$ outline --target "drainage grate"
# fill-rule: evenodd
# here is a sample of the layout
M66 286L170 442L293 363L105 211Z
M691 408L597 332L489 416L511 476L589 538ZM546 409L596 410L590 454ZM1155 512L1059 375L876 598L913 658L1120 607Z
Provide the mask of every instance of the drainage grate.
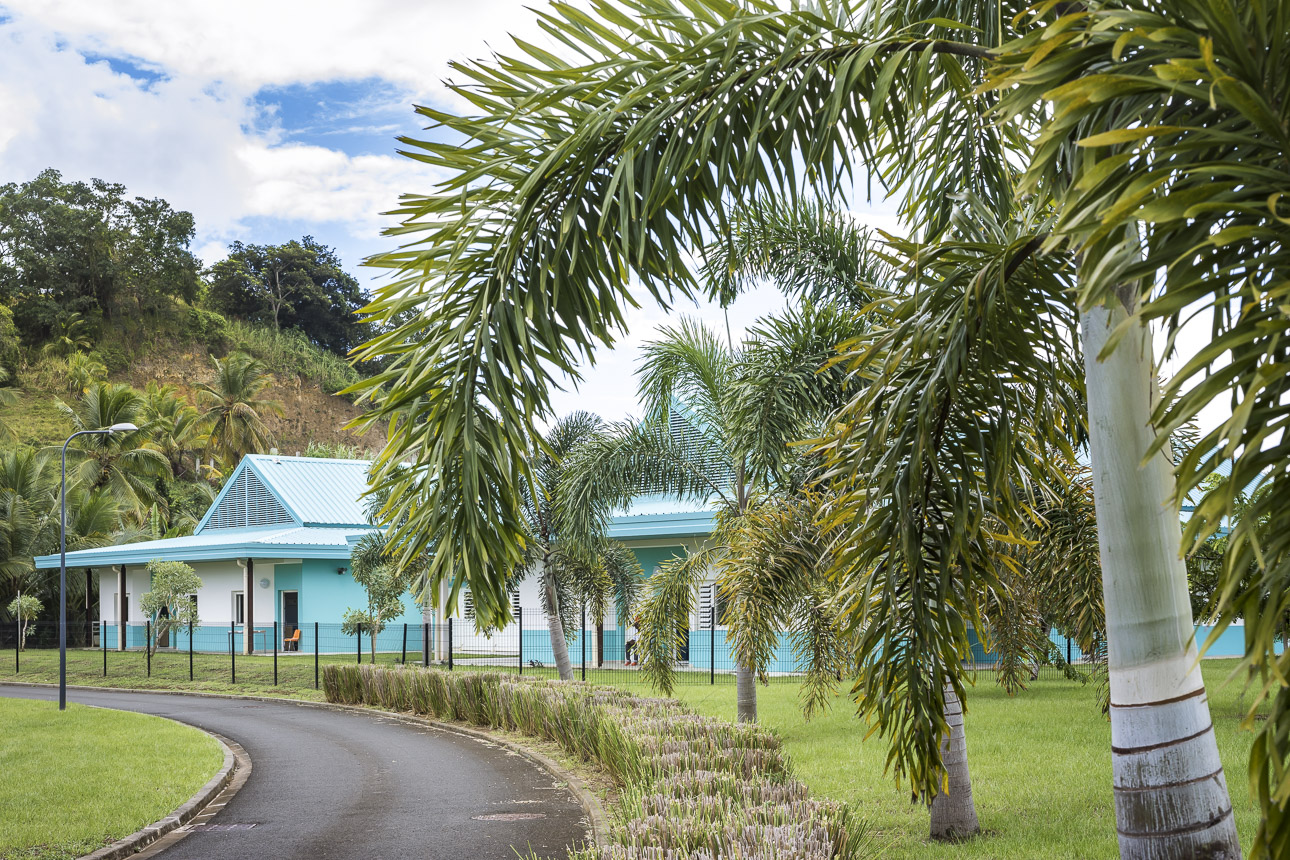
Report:
M258 823L203 823L191 825L189 829L193 831L219 832L246 831L258 826Z
M480 815L471 817L473 820L482 821L514 821L544 819L548 816L541 813L524 813L514 812L512 813L500 813Z

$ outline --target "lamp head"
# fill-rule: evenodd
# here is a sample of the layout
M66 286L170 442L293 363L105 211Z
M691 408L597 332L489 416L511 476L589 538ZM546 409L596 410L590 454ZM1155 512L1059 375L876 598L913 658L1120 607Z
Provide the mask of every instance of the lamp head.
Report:
M114 424L108 428L109 434L120 432L125 432L136 431L139 429L135 424L127 422Z

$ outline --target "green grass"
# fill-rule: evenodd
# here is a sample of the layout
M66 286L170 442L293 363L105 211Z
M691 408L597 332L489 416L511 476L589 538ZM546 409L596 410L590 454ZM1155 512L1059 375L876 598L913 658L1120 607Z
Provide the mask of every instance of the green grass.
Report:
M0 698L0 811L0 860L52 860L83 855L167 816L186 801L219 770L223 756L216 741L193 728L151 716L72 705L61 715L55 703Z
M798 684L778 679L758 691L760 720L782 736L796 772L816 795L851 803L870 824L885 858L953 858L957 860L1024 858L1113 858L1117 856L1111 789L1110 726L1097 707L1094 689L1066 681L1044 680L1010 699L984 672L968 696L967 736L976 805L985 836L962 845L941 845L927 841L928 814L883 774L885 742L877 737L864 742L864 731L846 697L838 698L830 712L805 723L798 704ZM196 655L196 684L187 683L187 654L163 654L154 659L153 678L145 678L142 652L109 653L109 678L101 678L101 652L70 652L69 683L284 696L323 700L313 686L312 654L279 658L279 687L272 686L272 659L237 657L237 684L230 683L227 655ZM1203 664L1215 727L1243 843L1249 844L1258 816L1249 800L1247 770L1250 736L1237 725L1243 712L1239 683L1222 684L1236 661L1214 659ZM716 687L696 682L677 687L676 696L701 713L734 719L734 684L720 678ZM57 682L57 652L24 653L21 680ZM632 673L588 674L588 679L649 695L653 692ZM14 679L12 653L0 658L0 680ZM553 677L554 669L525 669L525 675ZM353 655L330 655L323 662L351 663ZM379 663L392 664L398 655L378 654Z

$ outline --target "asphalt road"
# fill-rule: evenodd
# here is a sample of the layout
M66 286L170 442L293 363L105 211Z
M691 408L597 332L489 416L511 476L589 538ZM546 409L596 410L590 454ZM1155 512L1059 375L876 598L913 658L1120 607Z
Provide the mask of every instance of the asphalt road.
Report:
M503 748L427 726L416 727L380 716L261 701L102 691L71 690L68 701L169 717L222 735L241 743L253 761L250 779L210 824L256 825L248 829L197 830L160 855L166 860L337 858L465 860L513 860L533 849L539 857L565 857L567 848L589 839L583 809L569 790L532 762ZM56 700L57 689L0 686L0 696Z

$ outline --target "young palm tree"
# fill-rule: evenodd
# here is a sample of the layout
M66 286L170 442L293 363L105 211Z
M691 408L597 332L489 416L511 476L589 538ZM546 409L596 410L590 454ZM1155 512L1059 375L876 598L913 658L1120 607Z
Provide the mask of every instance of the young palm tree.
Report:
M150 506L165 503L155 484L159 479L173 477L169 463L161 453L148 447L149 428L144 416L143 400L137 392L125 384L98 383L90 386L75 405L59 404L76 430L101 429L120 423L135 423L141 428L138 432L88 435L79 437L68 451L69 476L73 482L89 490L106 488L123 508L141 518ZM58 448L48 448L51 456Z
M525 495L524 512L530 538L524 559L514 572L513 581L518 582L530 576L540 576L541 594L555 663L561 680L573 680L574 674L568 650L568 634L575 628L578 603L588 605L594 618L604 618L609 600L614 602L619 625L625 625L643 574L634 554L619 542L603 539L603 522L595 524L592 540L574 544L568 540L568 516L557 491L567 479L570 455L602 431L602 421L590 412L576 412L557 421L545 437L533 470L538 483Z
M199 384L197 391L198 405L203 408L199 426L207 436L206 450L230 466L235 465L245 454L268 451L272 444L271 435L263 420L265 414L283 414L280 402L259 398L260 393L271 383L272 378L262 362L242 353L234 353L223 360L215 359L216 376L213 382Z
M573 63L521 44L515 56L465 67L472 117L425 109L426 116L474 143L449 149L428 143L417 156L448 174L435 194L403 198L401 234L424 239L376 260L398 273L374 307L388 321L419 305L426 311L369 343L367 357L395 356L367 385L376 395L372 421L416 415L390 443L384 467L414 457L417 477L398 486L418 496L420 514L397 537L409 553L423 541L451 539L460 549L437 560L432 580L465 571L483 613L504 614L499 568L522 552L518 512L531 424L549 411L548 384L619 332L634 289L665 303L698 292L684 255L722 227L729 200L815 185L830 193L865 160L904 196L906 218L935 245L966 200L1003 224L1015 209L1013 165L1035 164L1033 187L1060 194L1057 226L962 262L981 287L1011 282L1019 297L1027 288L1027 265L1051 270L1054 248L1070 242L1066 270L1081 259L1080 301L1109 646L1118 828L1123 856L1240 855L1198 671L1173 513L1159 503L1176 491L1151 416L1193 414L1238 380L1252 396L1224 431L1244 482L1271 463L1290 464L1290 452L1266 440L1284 412L1278 286L1284 281L1283 152L1275 105L1284 105L1285 4L1248 3L1235 12L1193 1L1047 4L1044 17L995 3L879 2L854 21L847 5L784 9L763 0L733 6L717 0L595 0L591 13L557 5L540 24L583 59ZM1219 317L1214 332L1240 361L1176 400L1157 400L1143 308L1173 316L1211 289L1221 310L1240 300L1242 313ZM897 769L908 768L916 792L934 794L942 779L936 744L944 725L898 722ZM1253 761L1280 791L1289 751L1290 693ZM976 587L950 589L951 624L928 615L918 632L954 640ZM945 365L923 439L904 437L915 455L949 434L934 432L957 369ZM999 435L998 462L981 481L987 489L1009 488L1020 452ZM978 87L1001 60L1012 122L993 122L1000 96ZM918 469L939 480L946 461L923 455L899 470L912 485L931 488ZM1272 631L1255 628L1251 666L1273 671ZM971 531L957 535L937 573L958 576L951 558L974 554ZM863 467L867 437L838 437L837 456ZM1271 815L1273 789L1260 790L1271 834L1290 839L1290 819ZM1182 378L1209 372L1225 355L1218 348L1200 354ZM1231 491L1212 496L1196 529L1211 528ZM1274 542L1274 577L1290 570L1290 546ZM1126 218L1160 232L1148 252ZM1275 501L1274 534L1290 534L1290 514ZM1243 165L1223 173L1220 200L1206 182L1224 162ZM932 648L935 673L954 681L947 654ZM1115 160L1090 158L1096 146L1115 147ZM1212 267L1195 264L1196 248L1217 256ZM1062 420L1060 398L1038 406ZM942 691L926 684L918 692L930 704ZM1053 112L1035 104L1045 93L1059 104ZM1023 299L1038 306L1053 300L1042 292ZM1206 471L1203 453L1183 470ZM1134 768L1137 755L1149 755L1153 768ZM1149 166L1157 182L1138 182Z

